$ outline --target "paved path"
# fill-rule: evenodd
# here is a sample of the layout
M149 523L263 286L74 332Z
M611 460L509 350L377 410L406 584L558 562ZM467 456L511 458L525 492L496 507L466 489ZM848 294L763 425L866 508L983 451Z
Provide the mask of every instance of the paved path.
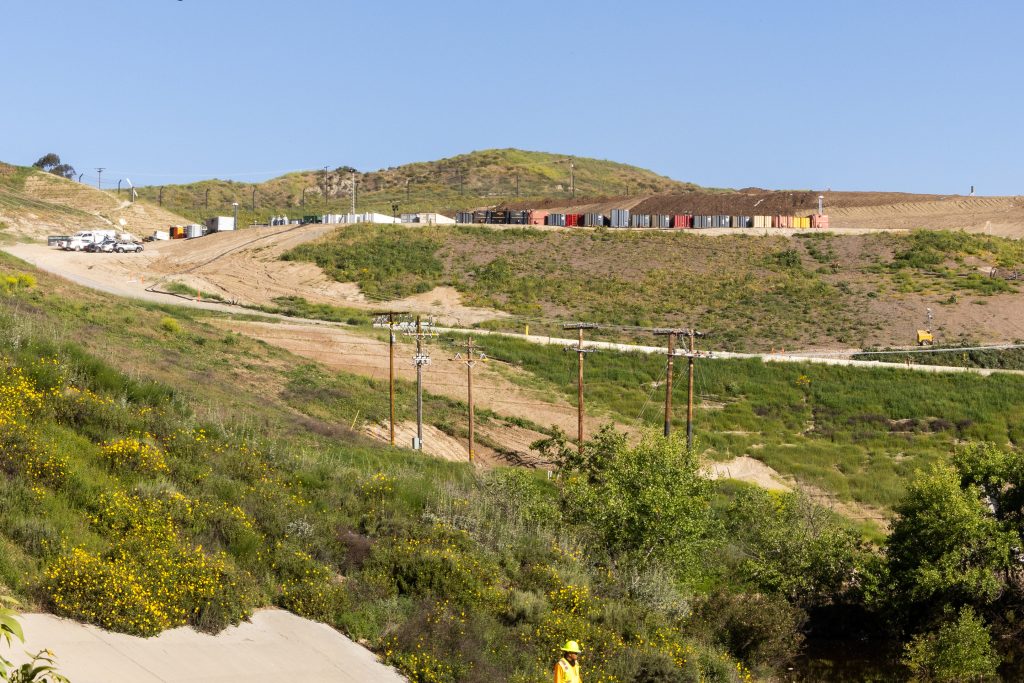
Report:
M149 639L108 632L101 629L45 614L27 614L20 617L27 639L25 649L32 652L47 648L55 653L60 671L74 683L279 683L283 681L309 683L401 683L406 680L393 669L378 662L375 655L326 625L304 619L283 610L258 610L250 622L226 629L216 636L198 633L190 628L178 628Z

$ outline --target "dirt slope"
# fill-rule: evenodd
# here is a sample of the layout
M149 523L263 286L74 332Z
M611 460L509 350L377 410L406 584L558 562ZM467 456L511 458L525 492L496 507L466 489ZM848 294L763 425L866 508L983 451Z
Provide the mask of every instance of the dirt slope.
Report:
M41 239L50 234L67 234L86 229L116 228L142 236L149 234L158 229L166 230L169 225L183 225L192 221L157 206L141 201L132 203L126 190L120 197L115 191L104 191L47 173L0 165L0 180L8 178L11 182L0 182L0 221L7 224L7 233L21 239Z

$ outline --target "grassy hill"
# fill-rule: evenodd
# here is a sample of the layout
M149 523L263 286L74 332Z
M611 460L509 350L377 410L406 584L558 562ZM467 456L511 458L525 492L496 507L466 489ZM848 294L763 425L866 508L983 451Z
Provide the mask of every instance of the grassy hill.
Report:
M885 234L840 237L822 232L794 238L739 235L712 237L686 232L497 230L467 226L350 226L284 254L285 259L314 262L337 281L357 282L369 298L387 300L449 284L463 293L466 303L499 309L514 315L492 325L515 330L528 323L538 333L561 334L560 323L575 318L607 325L606 336L650 340L650 336L636 327L695 325L713 335L713 348L738 351L809 346L839 347L913 344L914 329L922 324L926 307L934 307L938 332L946 339L969 335L973 338L1015 339L1024 331L993 312L987 322L976 323L975 310L1014 310L1018 283L988 274L992 267L1014 270L1024 263L1024 249L1020 241L960 233L921 231L906 235Z
M569 156L509 149L499 149L474 152L436 161L413 163L381 170L356 172L357 210L391 213L393 202L400 205L399 212L446 211L492 205L516 199L571 198ZM341 167L324 171L304 171L292 173L260 183L208 180L190 184L163 186L163 205L185 215L198 216L230 212L232 203L238 201L243 217L264 220L270 215L285 214L296 218L304 214L343 213L350 211L351 169ZM576 157L571 160L574 166L576 197L653 193L694 189L694 185L673 180L644 169L609 161ZM140 195L151 201L159 199L161 187L140 188ZM256 193L256 212L253 211L253 189Z
M214 631L271 602L326 622L367 643L415 681L532 681L547 673L559 644L572 637L585 643L589 676L610 681L747 681L784 671L807 634L831 636L855 649L868 639L879 672L896 665L883 654L903 633L886 629L893 618L911 633L928 633L950 602L938 596L911 607L884 592L887 555L833 515L800 496L768 494L729 482L711 484L698 477L695 459L674 444L651 438L635 449L606 432L587 445L583 461L551 444L564 466L557 481L525 470L482 471L372 444L348 429L362 416L382 419L386 393L381 383L323 369L269 346L229 333L185 309L109 299L3 257L0 263L0 590L10 590L29 603L118 630L148 634L183 623ZM744 361L701 370L702 399L725 404L698 432L721 454L751 449L762 439L768 461L812 481L890 504L915 467L942 461L961 438L1019 443L1018 378L905 377L856 369L779 367ZM658 358L594 357L594 399L628 416L658 388ZM565 392L572 382L564 354L494 339L488 351ZM808 678L842 680L844 663L833 660L801 665ZM461 413L465 406L428 397L427 414ZM402 385L399 410L409 410L412 393ZM1004 634L996 604L986 618Z
M39 239L49 234L69 234L80 230L121 228L120 220L126 221L123 229L141 236L174 224L183 224L189 221L170 211L142 201L131 203L127 193L119 195L114 191L103 191L32 168L8 165L0 162L0 236L0 240L7 241Z

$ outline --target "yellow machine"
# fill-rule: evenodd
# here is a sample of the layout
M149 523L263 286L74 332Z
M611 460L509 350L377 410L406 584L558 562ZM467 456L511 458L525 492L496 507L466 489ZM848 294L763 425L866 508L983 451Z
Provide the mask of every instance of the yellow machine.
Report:
M918 329L917 332L917 346L933 345L934 341L933 333L929 330Z

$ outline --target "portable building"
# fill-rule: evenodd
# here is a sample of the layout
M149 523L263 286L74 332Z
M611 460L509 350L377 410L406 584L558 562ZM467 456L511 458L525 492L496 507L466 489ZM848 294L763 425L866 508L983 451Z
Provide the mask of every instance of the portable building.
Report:
M185 225L186 239L192 239L201 237L205 234L204 231L204 226L196 224L191 224L186 226Z
M219 216L210 218L205 221L209 232L218 232L231 231L235 230L235 221L233 217L229 216ZM172 230L172 239L173 237L173 228Z

